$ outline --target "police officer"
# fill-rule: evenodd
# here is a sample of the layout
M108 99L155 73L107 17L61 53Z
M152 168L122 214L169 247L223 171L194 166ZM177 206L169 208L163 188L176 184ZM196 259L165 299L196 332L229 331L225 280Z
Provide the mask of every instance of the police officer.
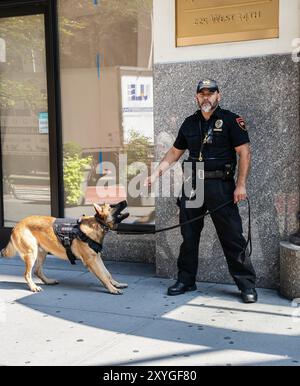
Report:
M175 162L179 160L185 150L189 149L189 157L187 161L193 163L204 162L204 204L200 207L186 207L187 200L192 199L183 192L180 202L180 222L182 223L214 209L232 198L232 203L215 212L211 216L224 252L230 273L241 292L242 300L246 303L253 303L257 301L257 294L255 288L256 275L250 260L245 251L246 242L242 233L242 224L237 205L241 201L247 199L246 182L250 166L250 142L245 121L239 116L227 110L222 109L219 105L221 98L217 81L210 79L203 79L197 86L196 100L199 106L199 110L183 122L173 146L166 154L154 173L144 181L149 186ZM201 232L204 225L203 218L180 227L183 238L178 259L178 278L175 284L168 288L168 295L177 295L196 290L195 282L198 264L198 250ZM238 154L239 158L238 174L236 184L234 178Z

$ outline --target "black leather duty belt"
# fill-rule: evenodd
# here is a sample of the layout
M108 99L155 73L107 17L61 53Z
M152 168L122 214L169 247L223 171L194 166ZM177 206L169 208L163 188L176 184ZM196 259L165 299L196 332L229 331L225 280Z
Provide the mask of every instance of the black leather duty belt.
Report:
M215 170L217 171L204 171L204 179L222 179L226 176L225 175L224 171L220 170Z
M219 179L228 180L232 178L233 178L232 173L230 172L225 171L221 170L211 171L207 171L199 170L198 173L198 178L203 179Z

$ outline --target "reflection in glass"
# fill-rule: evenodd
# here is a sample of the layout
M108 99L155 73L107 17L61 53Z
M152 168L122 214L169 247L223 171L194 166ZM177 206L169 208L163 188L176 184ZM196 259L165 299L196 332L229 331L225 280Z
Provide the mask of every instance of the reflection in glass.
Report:
M127 184L123 182L125 173L129 181L137 175L138 169L132 162L144 162L148 167L153 159L153 87L152 64L153 41L152 36L152 0L102 0L96 3L85 0L59 0L61 76L62 109L64 156L65 207L67 215L74 216L92 212L91 203L96 202L108 202L112 203L127 199L131 216L125 221L153 222L154 212L154 198L130 197L127 193ZM110 187L104 191L110 193L109 197L103 197L104 188L101 183L105 179L110 182ZM128 157L128 167L120 165L120 155ZM110 169L108 162L114 165L115 173Z
M49 152L46 69L44 19L44 15L33 15L20 17L0 18L0 38L1 42L0 65L0 112L1 116L0 127L1 133L2 169L4 193L4 226L9 227L13 226L21 219L29 215L38 214L51 215L50 198Z

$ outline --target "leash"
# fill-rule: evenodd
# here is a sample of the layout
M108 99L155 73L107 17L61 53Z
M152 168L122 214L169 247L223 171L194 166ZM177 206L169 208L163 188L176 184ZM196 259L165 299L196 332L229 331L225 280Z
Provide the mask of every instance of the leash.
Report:
M233 198L232 200L227 201L221 205L215 208L214 209L192 219L176 225L160 229L154 231L132 232L129 233L132 235L153 234L156 234L174 229L175 229L203 218L207 216L212 214L228 205L233 202ZM249 258L251 256L252 252L252 247L251 226L251 213L250 202L248 198L249 197L246 198L248 205L248 236L246 244L244 250L245 251L247 250L248 244L250 247L249 254Z
M251 228L251 210L249 198L247 196L246 201L247 199L248 209L248 237L247 242L245 247L245 251L247 250L248 244L249 246L249 257L251 256L252 252L252 238L251 233L252 235Z

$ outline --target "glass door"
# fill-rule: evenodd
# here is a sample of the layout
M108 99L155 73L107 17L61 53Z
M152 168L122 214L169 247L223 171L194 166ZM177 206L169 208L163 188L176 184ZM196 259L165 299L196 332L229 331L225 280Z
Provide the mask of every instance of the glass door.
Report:
M47 9L31 9L27 7L23 15L20 9L11 16L4 16L0 9L0 156L1 160L0 167L0 234L1 246L10 233L13 226L24 217L32 215L59 215L57 187L59 179L56 138L55 99L53 89L51 62L53 58L49 60L51 48L47 35L50 29Z
M50 179L49 166L49 142L48 107L46 66L44 14L4 18L0 19L0 35L4 42L4 51L1 56L5 59L1 64L0 81L1 142L3 194L3 227L12 227L23 217L36 214L51 215Z

